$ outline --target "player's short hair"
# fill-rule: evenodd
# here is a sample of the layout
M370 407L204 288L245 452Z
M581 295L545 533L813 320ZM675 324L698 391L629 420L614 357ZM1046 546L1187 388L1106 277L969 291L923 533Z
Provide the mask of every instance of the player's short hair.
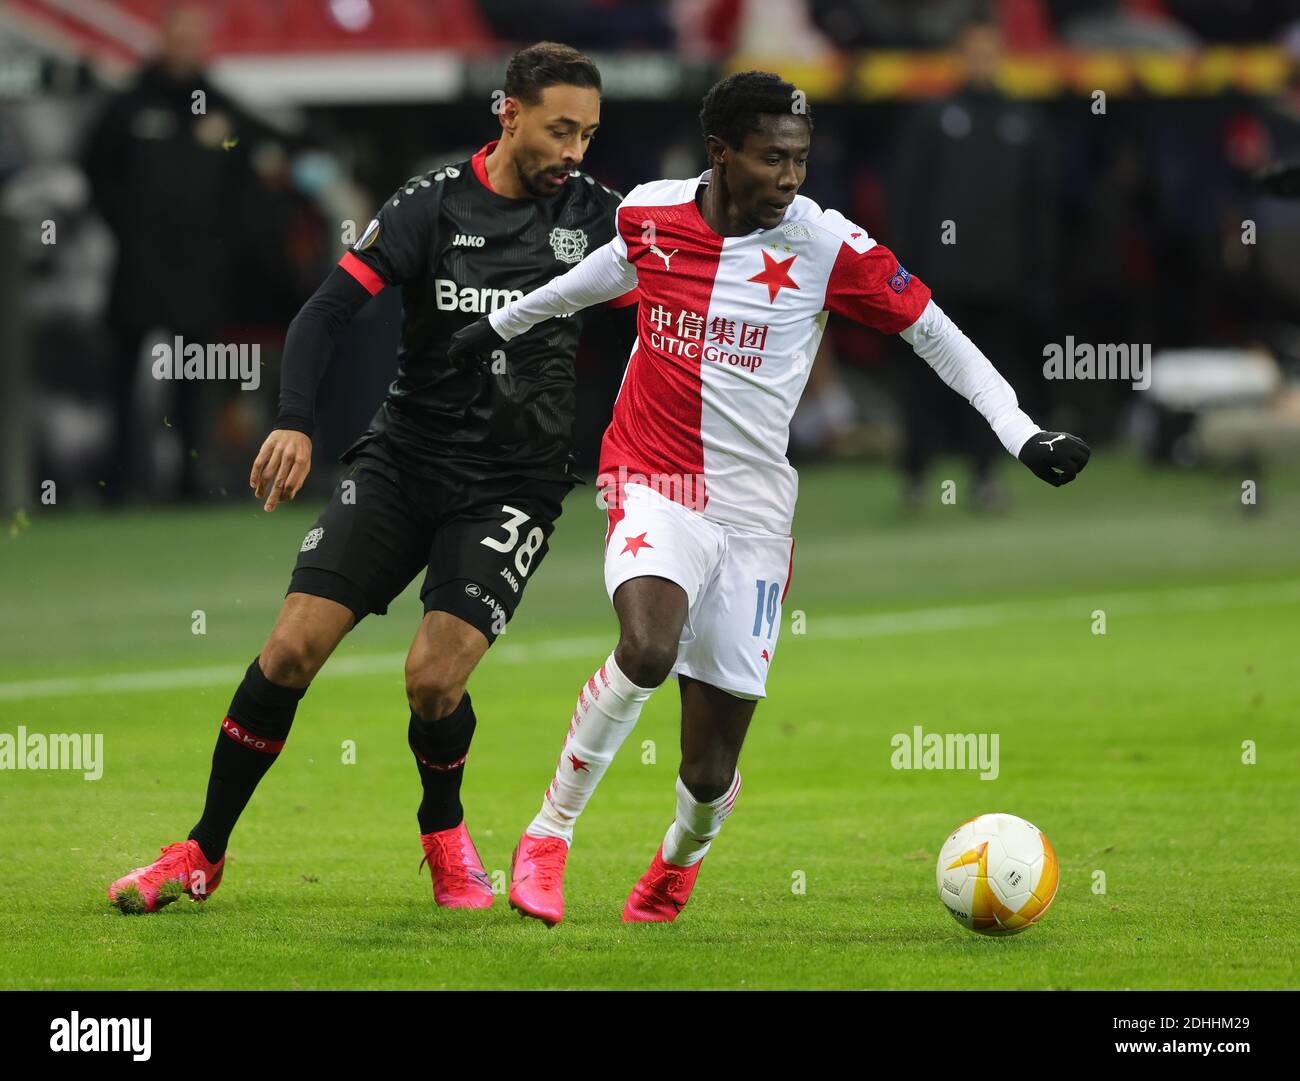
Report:
M543 41L521 49L513 55L507 65L504 88L505 94L529 105L537 104L544 89L554 85L570 85L601 90L601 78L597 67L587 56L571 46L555 42Z
M759 114L800 115L808 122L810 133L812 128L811 112L795 86L772 72L750 70L731 74L714 85L705 96L699 116L702 132L705 137L712 135L718 136L735 149L740 149L746 136L759 131Z

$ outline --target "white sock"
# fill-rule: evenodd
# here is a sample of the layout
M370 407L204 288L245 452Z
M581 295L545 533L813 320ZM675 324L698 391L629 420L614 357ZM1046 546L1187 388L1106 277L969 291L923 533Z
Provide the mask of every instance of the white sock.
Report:
M731 786L725 794L711 802L701 802L695 799L679 776L676 783L677 797L677 810L674 822L670 825L663 841L663 859L666 863L680 867L689 867L700 861L707 853L712 841L720 832L722 824L732 811L741 786L741 775L736 771Z
M554 777L546 793L540 810L525 832L534 837L560 837L571 844L574 824L621 745L634 728L642 708L655 689L634 685L620 669L612 652L600 669L588 682L580 694L561 753Z

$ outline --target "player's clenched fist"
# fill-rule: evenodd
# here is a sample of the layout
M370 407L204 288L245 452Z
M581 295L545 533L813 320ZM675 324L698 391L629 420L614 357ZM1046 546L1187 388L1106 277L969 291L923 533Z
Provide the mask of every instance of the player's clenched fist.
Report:
M1071 482L1085 466L1090 458L1091 450L1083 440L1069 433L1040 431L1023 444L1018 457L1035 475L1056 487Z
M271 432L263 444L253 464L249 482L257 498L266 500L264 510L272 512L280 501L293 499L301 488L311 469L311 439L303 433L294 430L278 429Z

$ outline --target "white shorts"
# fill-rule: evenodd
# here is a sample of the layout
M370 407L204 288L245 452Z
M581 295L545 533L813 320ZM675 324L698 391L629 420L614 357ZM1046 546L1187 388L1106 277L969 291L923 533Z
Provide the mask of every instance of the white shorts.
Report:
M642 484L623 485L622 507L609 509L604 568L606 586L611 602L618 587L634 577L659 576L680 585L687 594L689 609L672 675L687 675L744 699L755 700L765 697L765 682L779 635L782 607L792 571L793 537L746 530L716 522Z

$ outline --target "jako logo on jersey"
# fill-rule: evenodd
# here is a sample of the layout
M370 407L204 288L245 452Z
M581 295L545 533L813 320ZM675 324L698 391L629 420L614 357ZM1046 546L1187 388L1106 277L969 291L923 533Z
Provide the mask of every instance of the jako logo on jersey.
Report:
M582 230L573 230L556 227L550 232L549 239L556 259L564 263L573 264L580 263L585 254L588 241L586 233Z
M900 294L905 290L911 279L912 275L899 264L894 274L888 281L888 285L895 293Z
M458 246L480 248L484 247L485 243L485 239L483 236L457 233L453 239L452 246Z
M519 584L517 578L510 572L509 568L501 568L500 576L506 580L513 592L519 593Z
M512 301L522 298L524 294L521 290L507 290L486 288L460 287L450 279L436 278L434 282L435 288L435 301L437 309L443 311L457 311L479 314L495 311Z

